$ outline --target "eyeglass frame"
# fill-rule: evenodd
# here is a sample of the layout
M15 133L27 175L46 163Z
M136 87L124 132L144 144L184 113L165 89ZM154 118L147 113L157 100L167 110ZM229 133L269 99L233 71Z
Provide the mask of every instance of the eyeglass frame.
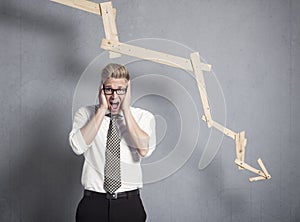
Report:
M105 95L113 95L115 91L117 94L118 95L125 95L127 92L127 88L129 87L123 88L114 89L112 88L106 88L104 84L103 83L103 88L102 88ZM109 89L113 92L109 94L105 93L105 89ZM119 90L125 90L125 93L123 94L119 94L118 91Z

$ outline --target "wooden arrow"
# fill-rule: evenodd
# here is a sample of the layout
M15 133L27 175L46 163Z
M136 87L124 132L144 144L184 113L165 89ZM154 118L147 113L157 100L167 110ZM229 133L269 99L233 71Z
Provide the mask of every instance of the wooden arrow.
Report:
M258 162L259 166L260 164L261 170L259 170L255 168L244 162L237 159L235 161L236 165L238 165L238 166L254 173L260 176L256 177L249 178L249 181L252 182L267 179L271 179L271 176L266 169L261 159L259 157Z

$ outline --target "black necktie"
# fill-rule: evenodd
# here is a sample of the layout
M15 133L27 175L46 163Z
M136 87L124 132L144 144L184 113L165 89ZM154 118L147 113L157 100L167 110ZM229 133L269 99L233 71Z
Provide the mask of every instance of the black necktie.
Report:
M109 127L107 135L107 139L105 155L104 181L104 188L107 192L112 193L114 193L117 189L121 187L121 179L120 158L120 137L118 128L116 124L117 119L118 115L116 116L112 115L110 121Z

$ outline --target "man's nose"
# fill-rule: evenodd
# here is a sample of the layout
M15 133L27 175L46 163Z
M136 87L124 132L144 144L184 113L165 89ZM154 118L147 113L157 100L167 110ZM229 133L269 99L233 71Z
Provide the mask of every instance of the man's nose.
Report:
M112 96L113 98L117 96L117 92L115 91L113 91Z

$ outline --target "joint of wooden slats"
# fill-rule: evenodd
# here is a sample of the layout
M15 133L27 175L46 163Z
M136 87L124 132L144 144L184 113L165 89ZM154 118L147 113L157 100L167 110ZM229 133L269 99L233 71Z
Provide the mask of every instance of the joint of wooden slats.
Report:
M116 25L116 16L113 15L113 11L112 4L111 2L106 2L104 3L100 3L100 6L102 15L102 19L105 33L106 39L110 40L108 41L113 41L117 42L119 41L118 36ZM119 53L111 52L110 50L109 55L109 57L112 58L116 58L121 56L121 54Z
M205 115L202 115L202 120L208 124L209 120ZM208 127L209 127L209 126L208 125Z
M261 159L260 158L256 161L258 161L258 163L260 166L262 170L266 176L267 179L271 179L271 176L267 170Z

